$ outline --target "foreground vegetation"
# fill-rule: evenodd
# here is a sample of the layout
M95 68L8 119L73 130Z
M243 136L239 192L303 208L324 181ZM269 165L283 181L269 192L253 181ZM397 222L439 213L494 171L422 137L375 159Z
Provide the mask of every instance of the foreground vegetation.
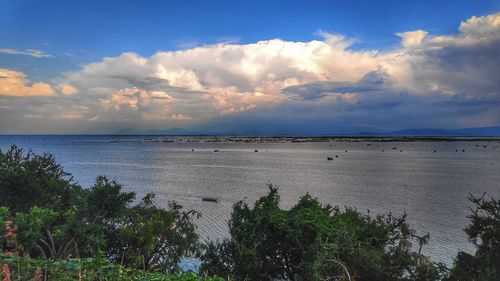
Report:
M166 210L155 205L153 193L137 201L134 192L123 192L121 184L100 176L90 189L82 189L49 154L37 155L14 146L0 154L0 219L5 225L0 230L0 261L3 281L18 280L219 280L219 277L199 277L193 273L180 274L179 262L183 256L198 257L202 262L200 274L204 276L220 276L227 280L416 280L483 281L500 280L500 200L470 197L475 206L470 216L471 222L465 231L477 248L475 255L459 252L452 268L433 262L422 254L421 250L429 240L429 235L419 235L406 223L406 216L395 217L390 214L374 217L362 214L351 208L341 209L320 203L307 194L290 210L279 209L278 189L270 184L268 194L251 206L242 201L235 204L229 225L230 239L200 243L193 220L201 215L197 211L184 209L172 201Z
M82 259L48 260L33 259L16 255L12 257L0 257L0 264L4 265L2 270L3 280L35 281L52 280L76 281L87 280L105 281L110 280L133 281L224 281L218 277L205 277L192 273L165 274L165 273L140 270L123 266L118 264L112 263L101 257ZM5 277L10 274L10 279Z

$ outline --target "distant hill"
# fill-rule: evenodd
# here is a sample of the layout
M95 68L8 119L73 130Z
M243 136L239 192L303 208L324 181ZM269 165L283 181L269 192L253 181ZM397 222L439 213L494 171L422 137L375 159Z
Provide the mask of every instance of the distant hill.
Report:
M171 128L162 130L140 130L129 128L122 129L116 132L115 133L115 134L120 135L160 135L181 136L194 135L198 135L200 134L189 130L188 130L176 127Z
M500 127L476 127L474 128L450 129L432 129L428 128L414 129L407 129L395 131L387 132L363 132L356 135L369 136L438 136L436 137L442 136L446 137L457 136L500 136Z

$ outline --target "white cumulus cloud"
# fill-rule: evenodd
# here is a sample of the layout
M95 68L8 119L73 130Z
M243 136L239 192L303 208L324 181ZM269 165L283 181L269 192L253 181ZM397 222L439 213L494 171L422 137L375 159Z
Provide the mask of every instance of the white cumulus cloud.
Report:
M427 36L428 32L421 30L416 30L414 31L410 31L406 32L396 33L397 36L401 37L401 42L402 46L407 47L411 47L417 45L419 45L424 39Z
M304 42L297 42L275 39L246 44L225 42L176 51L162 51L147 57L130 52L85 65L79 70L63 74L53 81L60 94L49 103L52 109L59 105L59 116L97 126L101 129L127 125L148 128L166 128L179 123L192 126L218 120L239 120L265 117L269 120L286 118L290 122L328 122L333 125L340 119L345 124L358 125L383 126L391 120L406 120L416 126L426 126L431 118L435 124L446 126L488 125L500 122L500 114L497 106L500 101L500 13L470 18L461 23L456 34L430 34L424 29L397 33L401 40L401 46L391 51L355 50L349 47L356 41L341 35L320 32L321 39ZM46 83L30 83L22 73L9 72L8 88L0 88L0 94L21 95L38 92L52 95L55 91ZM65 114L69 103L79 103L78 114ZM23 112L27 116L38 116L39 112ZM1 105L5 108L13 107L5 100ZM14 84L19 90L11 91ZM249 126L259 123L249 121Z
M28 80L26 75L22 72L6 69L0 68L0 96L49 96L55 94L53 89L48 83L38 82L32 83Z

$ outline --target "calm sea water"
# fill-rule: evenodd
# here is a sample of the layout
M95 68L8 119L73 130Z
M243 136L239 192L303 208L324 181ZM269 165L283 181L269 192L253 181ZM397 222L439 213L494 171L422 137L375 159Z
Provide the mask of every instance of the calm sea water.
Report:
M259 142L201 142L197 139L174 139L163 137L93 136L0 136L0 147L3 151L13 143L38 153L51 152L83 187L90 187L98 175L106 175L122 183L127 191L135 191L139 197L149 192L155 192L158 205L166 207L169 200L174 200L186 207L200 211L204 215L197 222L201 236L205 239L219 239L228 236L227 224L233 203L242 199L252 203L267 192L267 184L271 183L279 186L282 207L291 208L301 196L308 192L323 202L341 206L352 206L363 212L369 209L371 214L391 212L399 215L406 211L411 226L421 233L429 232L431 236L430 244L423 250L435 260L450 263L458 250L473 252L475 248L468 241L463 230L467 224L470 204L467 199L468 192L479 196L484 192L493 197L500 197L500 144L499 140L483 141L433 142L350 142L344 141L289 143ZM201 197L215 197L219 199L219 203L203 202ZM328 156L334 157L334 161L327 161Z

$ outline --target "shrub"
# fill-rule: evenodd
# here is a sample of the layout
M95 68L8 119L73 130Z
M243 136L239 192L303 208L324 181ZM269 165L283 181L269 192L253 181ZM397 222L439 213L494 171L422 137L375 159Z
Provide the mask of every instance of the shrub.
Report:
M72 176L64 171L60 164L56 163L53 156L49 154L36 155L31 152L25 152L22 148L12 145L10 149L4 153L0 150L0 206L9 206L12 212L27 212L32 206L36 206L59 211L67 210L75 204L75 199L81 189L74 182Z
M463 252L459 252L456 258L448 280L453 281L483 281L500 280L500 201L493 198L489 200L485 199L485 195L479 198L470 195L469 199L475 206L469 218L471 222L465 230L469 239L476 247L476 251L474 255Z
M347 207L343 212L339 208L321 204L315 199L306 194L291 210L283 210L279 208L279 195L276 187L270 185L268 194L258 200L253 209L241 201L235 204L229 225L231 238L219 243L208 243L203 259L202 271L235 278L239 280L270 280L277 279L300 280L347 280L348 276L354 280L438 280L441 274L440 267L429 261L420 253L412 251L412 242L419 241L414 231L407 225L405 216L395 217L388 215L372 218ZM420 241L423 245L427 240L421 237Z
M108 262L102 257L83 259L51 260L41 260L19 257L17 256L8 258L2 257L0 252L0 264L8 266L11 276L11 280L22 281L40 280L67 281L93 280L98 281L118 280L125 281L223 281L223 279L218 277L203 277L193 273L168 274L155 272L150 272L124 267L120 265Z
M137 204L133 205L136 193L123 191L122 185L103 176L98 177L94 185L88 189L83 189L74 183L70 174L65 172L50 154L36 155L31 152L25 152L20 148L13 146L7 152L0 152L0 217L1 221L11 220L16 226L16 249L8 249L15 251L18 255L49 259L63 259L79 257L88 258L94 257L102 252L108 260L135 268L168 272L175 272L179 270L179 262L182 257L197 254L198 240L193 219L199 217L199 213L192 210L185 211L178 203L170 202L168 209L159 208L153 204L154 194L149 194ZM0 246L4 247L11 242L4 239L4 230L0 230Z

